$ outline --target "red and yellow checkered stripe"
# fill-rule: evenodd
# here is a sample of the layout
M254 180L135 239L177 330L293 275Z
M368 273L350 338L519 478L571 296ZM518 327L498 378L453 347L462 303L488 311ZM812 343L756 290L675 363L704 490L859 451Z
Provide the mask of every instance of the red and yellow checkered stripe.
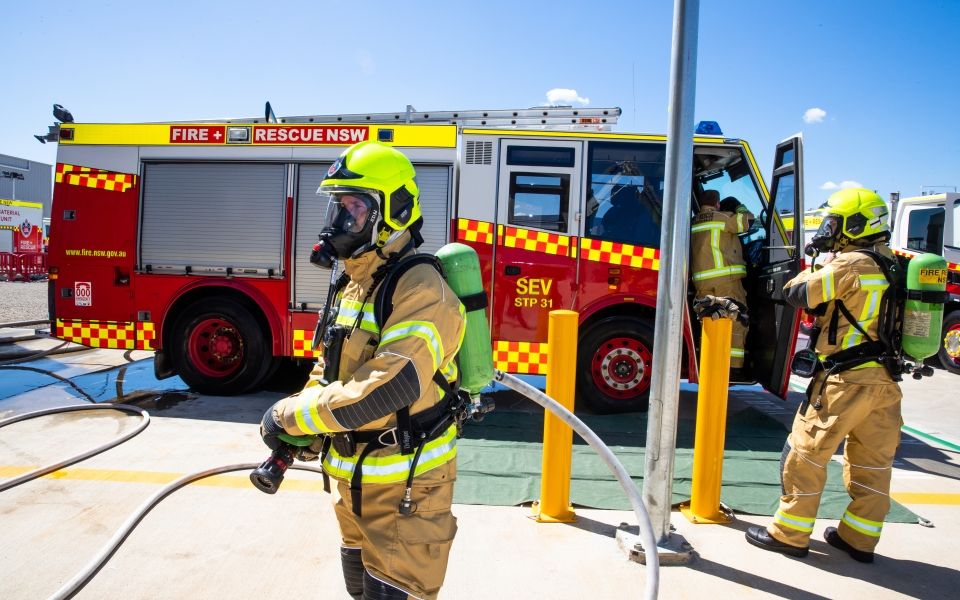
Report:
M546 374L548 354L548 343L505 341L498 341L494 342L494 363L496 368L505 372L523 374Z
M155 350L154 342L156 335L154 322L136 322L135 327L136 335L135 348L139 350Z
M129 190L136 182L136 175L113 172L87 167L57 163L55 179L56 183L63 183L102 190L124 192Z
M506 247L514 248L560 256L576 257L576 249L575 238L558 234L533 230L500 225L498 229L498 239L500 244Z
M620 265L644 269L659 270L660 254L659 249L587 238L581 238L580 245L582 256L588 260L603 263Z
M136 339L136 333L135 322L116 322L77 320L67 320L57 319L55 334L58 338L94 348L127 349L135 349Z
M458 218L457 223L457 240L492 245L494 227L493 223L482 221Z
M911 259L917 254L911 252L894 249L892 249L892 253ZM960 264L956 263L947 262L947 269L953 271L960 272Z
M502 246L564 257L577 258L578 253L587 260L603 263L659 271L660 254L659 249L628 244L587 238L576 237L504 225L497 225L497 243ZM459 218L457 222L457 240L462 241L489 244L493 243L493 223Z
M293 340L292 357L314 358L319 356L319 352L312 350L313 330L307 330L295 329L293 332Z

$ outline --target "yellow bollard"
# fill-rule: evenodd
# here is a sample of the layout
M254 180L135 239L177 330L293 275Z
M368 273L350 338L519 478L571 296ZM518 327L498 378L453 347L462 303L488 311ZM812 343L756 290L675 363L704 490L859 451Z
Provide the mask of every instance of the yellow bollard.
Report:
M539 522L572 522L577 520L569 501L572 457L572 429L553 413L545 410L541 490L540 501L533 504L533 518ZM557 310L549 312L548 346L549 350L546 383L546 394L572 412L574 409L578 319L578 313L567 310Z
M732 520L720 510L720 501L729 379L730 354L733 322L730 318L711 319L707 318L702 321L701 355L692 479L691 500L680 507L683 514L693 523L727 523Z

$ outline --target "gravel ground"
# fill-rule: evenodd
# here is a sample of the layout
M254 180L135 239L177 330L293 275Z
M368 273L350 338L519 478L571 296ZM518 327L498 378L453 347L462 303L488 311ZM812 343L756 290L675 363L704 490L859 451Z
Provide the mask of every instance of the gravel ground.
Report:
M34 282L0 282L0 323L40 320L48 318L47 293L48 283L44 280Z

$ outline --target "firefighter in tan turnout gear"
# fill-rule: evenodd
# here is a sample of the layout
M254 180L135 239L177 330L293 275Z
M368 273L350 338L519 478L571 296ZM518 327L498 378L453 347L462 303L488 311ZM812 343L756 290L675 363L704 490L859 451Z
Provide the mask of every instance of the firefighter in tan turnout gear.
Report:
M746 267L741 244L738 235L747 231L754 217L737 201L734 212L724 212L719 209L720 199L717 190L707 190L699 196L700 209L693 221L691 232L692 255L691 262L692 277L697 298L710 296L731 298L746 307L746 294L741 281L746 275ZM745 354L745 343L748 327L739 319L734 321L731 340L730 367L738 370L743 367Z
M451 508L456 468L456 424L449 418L450 383L456 380L455 358L465 333L464 308L436 268L427 264L414 264L393 282L392 309L383 323L378 323L372 302L388 271L415 251L420 239L421 214L414 168L401 152L375 142L363 142L347 149L329 170L317 193L327 202L327 217L312 261L328 268L341 258L347 279L338 285L337 294L321 321L325 333L322 366L325 381L319 381L317 368L303 391L279 402L265 413L260 432L271 449L281 443L278 436L320 436L310 450L321 457L324 472L336 481L334 500L342 537L341 557L348 594L359 599L435 598L443 582L450 549L457 527Z
M861 562L871 562L890 505L889 492L892 466L901 427L901 390L885 366L876 360L884 355L875 349L881 336L881 299L890 282L869 251L887 259L893 258L886 243L890 236L887 224L888 209L882 199L872 191L857 188L841 190L830 196L820 228L808 246L808 254L834 251L836 257L817 270L804 271L787 283L783 292L789 304L812 310L817 317L813 335L816 355L809 353L811 368L806 371L815 373L794 422L782 459L782 497L773 522L768 528L750 527L746 533L747 541L758 547L798 557L805 557L827 476L827 465L841 442L845 442L843 479L851 500L837 528L826 527L825 541ZM794 360L794 371L801 356L799 352Z

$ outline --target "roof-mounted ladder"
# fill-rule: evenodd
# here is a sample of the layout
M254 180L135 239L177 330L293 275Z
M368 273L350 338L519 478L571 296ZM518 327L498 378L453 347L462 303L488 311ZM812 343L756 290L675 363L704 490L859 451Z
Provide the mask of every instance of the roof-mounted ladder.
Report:
M415 124L419 123L450 124L471 127L483 127L572 130L587 129L604 131L616 124L622 111L618 108L577 108L566 106L519 109L447 111L418 111L408 104L406 111L393 113L368 113L277 117L275 122L289 124L316 123L378 123ZM227 119L216 122L239 123L256 123L273 122L269 119Z

